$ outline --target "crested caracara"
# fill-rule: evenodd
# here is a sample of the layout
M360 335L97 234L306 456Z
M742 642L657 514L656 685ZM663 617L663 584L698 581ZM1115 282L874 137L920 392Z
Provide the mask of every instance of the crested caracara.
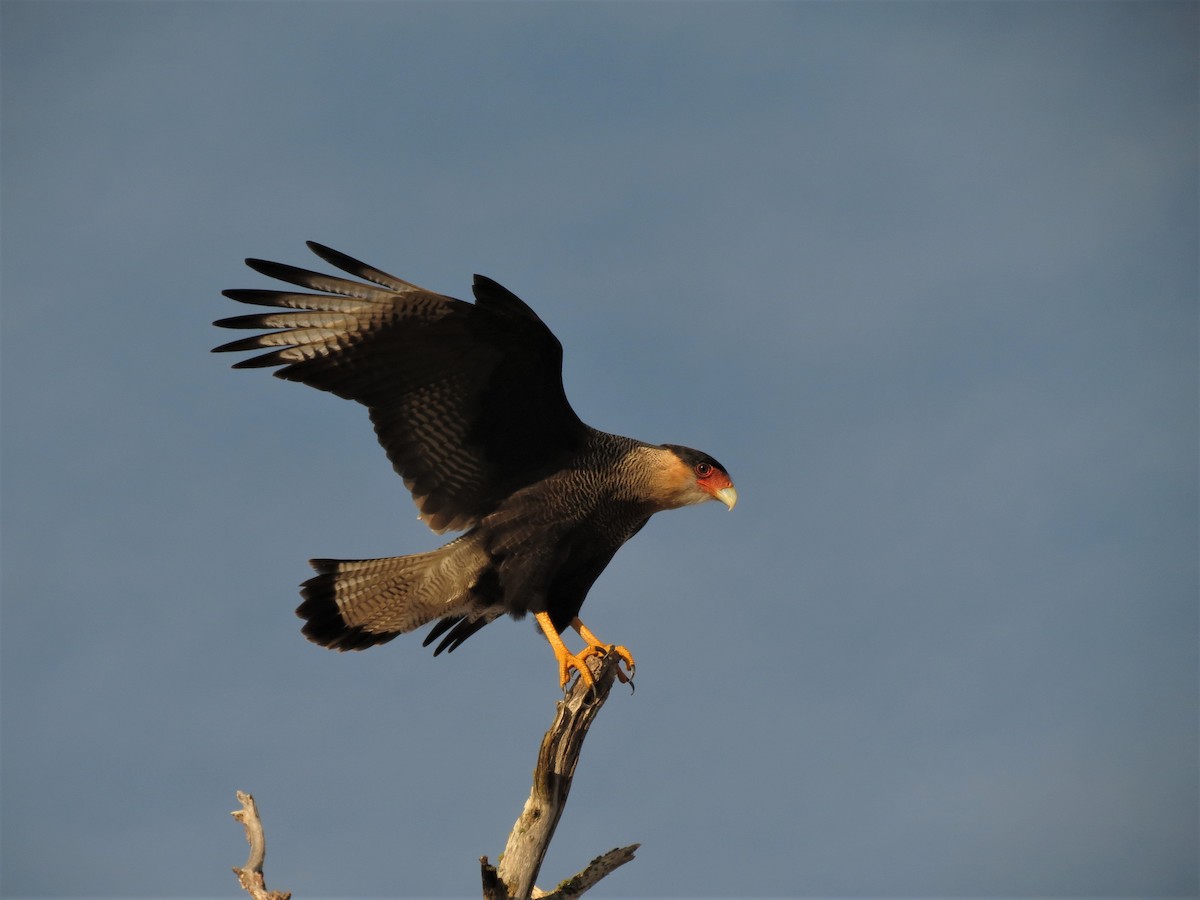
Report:
M337 650L364 649L434 621L424 645L440 640L434 652L450 651L501 614L533 614L555 653L562 686L574 668L590 684L585 657L615 651L632 672L633 659L625 648L602 643L578 618L586 593L620 547L657 512L716 499L732 509L738 497L726 469L706 453L673 444L652 444L595 430L579 420L563 392L561 343L525 303L493 280L475 275L473 304L425 290L312 241L311 251L362 282L257 259L245 260L255 271L306 290L228 290L225 297L278 310L218 320L219 327L270 331L215 347L215 351L269 351L235 363L235 368L281 366L273 374L363 403L392 465L412 494L422 519L434 532L465 532L433 552L381 559L310 561L317 574L304 583L298 612L309 640ZM559 635L570 625L586 643L579 655L568 650Z

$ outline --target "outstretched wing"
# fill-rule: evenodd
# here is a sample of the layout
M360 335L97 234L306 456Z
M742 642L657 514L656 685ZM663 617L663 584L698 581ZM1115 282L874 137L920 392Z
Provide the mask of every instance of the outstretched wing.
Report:
M562 345L531 309L499 284L477 274L473 286L474 304L427 291L312 241L308 247L324 260L364 282L255 259L245 260L257 272L318 293L266 290L227 290L224 295L236 301L288 310L226 318L213 323L226 328L280 329L224 344L214 351L269 350L264 354L238 362L234 368L283 366L273 373L366 405L380 442L413 495L422 519L436 532L469 528L513 491L558 466L580 445L587 431L565 398L561 377Z

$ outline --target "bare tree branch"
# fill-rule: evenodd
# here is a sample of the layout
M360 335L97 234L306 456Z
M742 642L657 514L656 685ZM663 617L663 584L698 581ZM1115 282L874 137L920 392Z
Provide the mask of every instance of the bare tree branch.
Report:
M534 887L531 894L532 900L571 900L580 896L617 868L633 859L639 844L612 850L593 860L584 870L559 884L554 891L548 893ZM496 866L490 865L486 856L480 859L484 889L484 900L512 900L497 874Z
M263 872L263 865L265 858L265 835L255 801L250 794L238 790L237 797L243 808L230 814L243 824L250 849L248 858L244 867L234 867L233 871L242 887L254 900L290 900L291 892L269 891L266 887Z
M593 860L583 871L561 883L554 891L548 894L543 894L535 889L532 897L547 900L571 900L582 895L607 875L622 865L632 860L640 844L634 844L626 847L614 849Z
M617 849L597 858L585 869L549 894L536 889L534 883L566 803L584 740L591 725L608 696L619 667L619 659L614 653L603 657L591 657L586 662L596 683L592 688L578 678L567 696L557 704L555 720L542 739L530 795L511 832L498 866L492 868L485 857L481 860L485 900L528 900L539 897L567 898L579 896L616 868L631 859L638 845Z
M592 860L586 868L558 885L551 893L537 889L534 884L565 806L584 740L595 717L607 699L622 662L615 653L603 657L591 656L586 661L595 683L591 687L578 678L556 707L555 719L541 742L530 795L510 834L498 867L490 864L486 856L480 859L484 900L575 900L613 871L633 859L637 844L612 850ZM231 814L244 826L250 850L246 865L232 868L241 886L255 900L291 900L290 892L267 890L264 877L265 835L253 796L240 791L236 792L243 808Z

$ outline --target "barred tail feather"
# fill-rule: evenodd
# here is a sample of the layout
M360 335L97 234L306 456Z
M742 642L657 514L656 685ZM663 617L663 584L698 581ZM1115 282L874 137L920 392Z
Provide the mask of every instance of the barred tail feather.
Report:
M362 560L315 559L310 561L317 574L302 584L303 601L296 614L307 621L302 632L313 642L336 650L359 650L385 642L444 616L476 618L485 611L477 608L470 592L487 558L457 540L436 551L408 556Z

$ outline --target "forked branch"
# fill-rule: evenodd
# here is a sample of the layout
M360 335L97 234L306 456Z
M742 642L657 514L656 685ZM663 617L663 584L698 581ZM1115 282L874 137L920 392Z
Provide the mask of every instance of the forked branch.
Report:
M634 858L638 844L612 850L594 859L588 866L547 893L536 888L534 883L565 806L587 732L608 696L618 672L619 658L613 654L602 658L589 657L586 661L595 681L593 688L577 680L564 699L557 704L555 719L541 742L530 795L510 834L498 867L490 864L487 857L480 859L484 900L568 900L579 897L614 870ZM243 889L255 900L290 900L290 892L267 890L264 877L265 839L262 823L253 796L240 791L236 794L243 807L231 814L243 824L251 851L244 867L233 867Z
M620 663L615 653L602 658L592 657L586 661L596 683L590 688L578 678L567 696L557 704L555 720L541 742L530 795L513 828L498 866L492 867L485 856L481 860L484 900L527 900L531 898L567 898L580 896L613 870L631 859L638 845L617 849L596 858L589 866L548 893L538 890L534 884L567 800L585 737L599 710L607 699Z

